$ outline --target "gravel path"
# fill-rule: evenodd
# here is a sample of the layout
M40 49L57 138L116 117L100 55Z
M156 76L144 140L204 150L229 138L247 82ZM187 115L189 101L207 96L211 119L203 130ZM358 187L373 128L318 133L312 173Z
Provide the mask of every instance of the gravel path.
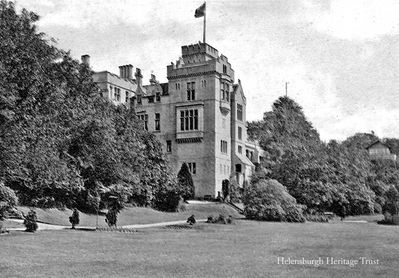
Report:
M186 220L178 220L180 221L175 221L163 222L148 224L137 224L127 225L119 227L120 228L131 229L139 229L157 227L186 224ZM69 229L72 227L70 226L66 226L56 225L41 223L38 222L38 230L58 230ZM23 227L19 227L17 228L9 228L6 230L21 231L25 230L25 228ZM87 227L79 226L76 228L81 229L94 230L97 228L93 227ZM19 219L9 219L18 223L23 223L23 220ZM205 219L199 219L201 220L197 220L197 222L204 222L207 220Z

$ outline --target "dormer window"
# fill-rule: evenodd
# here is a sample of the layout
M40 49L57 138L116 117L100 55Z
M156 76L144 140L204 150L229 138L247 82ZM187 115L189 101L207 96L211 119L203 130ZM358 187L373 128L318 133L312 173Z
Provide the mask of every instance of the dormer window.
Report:
M137 102L140 106L142 103L142 99L141 95L137 95Z
M161 97L160 92L156 92L156 101L159 102L161 101Z
M148 103L154 103L154 96L149 96L148 99Z

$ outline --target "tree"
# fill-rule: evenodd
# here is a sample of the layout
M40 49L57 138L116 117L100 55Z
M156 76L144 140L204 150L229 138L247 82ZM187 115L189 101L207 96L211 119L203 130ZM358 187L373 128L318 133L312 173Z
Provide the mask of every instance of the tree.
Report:
M179 171L177 176L180 193L184 200L191 199L189 198L194 198L194 194L195 190L193 181L188 165L184 162L181 167Z
M344 207L348 214L372 213L377 207L375 194L371 189L368 181L373 172L372 165L365 148L377 138L371 134L357 134L340 143L333 141L327 144L321 141L318 133L306 118L300 106L288 97L281 97L272 105L272 111L265 113L262 121L250 123L249 128L250 137L259 140L261 146L266 152L266 158L262 166L265 170L261 178L275 179L280 183L287 187L289 193L301 204L306 206L305 213L315 213L329 211L340 213ZM257 175L253 175L252 180L260 179Z
M2 0L0 6L0 102L0 178L4 179L5 185L15 190L22 204L45 207L76 207L88 211L96 211L99 206L105 206L107 196L99 194L99 188L109 188L114 191L122 190L126 200L143 205L154 205L154 195L164 186L163 182L169 179L168 167L160 145L155 136L143 130L133 110L128 109L123 106L116 106L101 96L92 78L93 73L89 67L71 58L69 53L57 48L45 38L45 34L37 32L35 24L39 18L36 14L23 10L21 14L17 13L13 3ZM100 196L104 199L99 202L92 196Z

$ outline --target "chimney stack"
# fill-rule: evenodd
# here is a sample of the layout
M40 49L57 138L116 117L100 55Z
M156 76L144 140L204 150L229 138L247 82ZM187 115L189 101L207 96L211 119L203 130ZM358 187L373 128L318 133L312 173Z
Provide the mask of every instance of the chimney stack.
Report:
M151 85L153 85L157 83L156 76L153 74L151 74L151 77L149 81Z
M141 69L137 68L136 69L136 74L135 72L136 81L138 85L138 86L142 86L142 77L143 77L141 73Z
M81 56L81 60L82 64L84 64L88 66L89 68L90 64L90 55L86 54Z
M119 66L120 73L120 77L123 78L131 80L132 78L132 76L133 66L130 64L128 65Z

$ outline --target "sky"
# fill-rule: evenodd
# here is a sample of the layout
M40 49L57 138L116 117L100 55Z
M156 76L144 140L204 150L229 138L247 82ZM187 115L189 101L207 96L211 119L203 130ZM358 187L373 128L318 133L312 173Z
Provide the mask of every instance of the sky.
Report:
M285 95L285 82L288 82L288 95L303 107L304 113L318 131L325 142L332 139L342 140L358 132L373 132L380 137L399 137L399 1L389 0L207 0L207 42L228 58L235 72L236 80L240 79L247 99L247 120L261 120L264 112L270 111L273 103L278 97ZM90 54L92 68L96 71L106 70L119 74L118 66L128 64L142 69L146 82L153 72L159 81L166 82L166 66L175 61L181 56L181 46L196 43L202 39L203 18L194 18L194 11L202 4L203 0L93 0L89 1L71 0L17 0L17 7L23 7L40 15L39 30L56 39L60 48L71 51L72 56L78 60L82 54Z

